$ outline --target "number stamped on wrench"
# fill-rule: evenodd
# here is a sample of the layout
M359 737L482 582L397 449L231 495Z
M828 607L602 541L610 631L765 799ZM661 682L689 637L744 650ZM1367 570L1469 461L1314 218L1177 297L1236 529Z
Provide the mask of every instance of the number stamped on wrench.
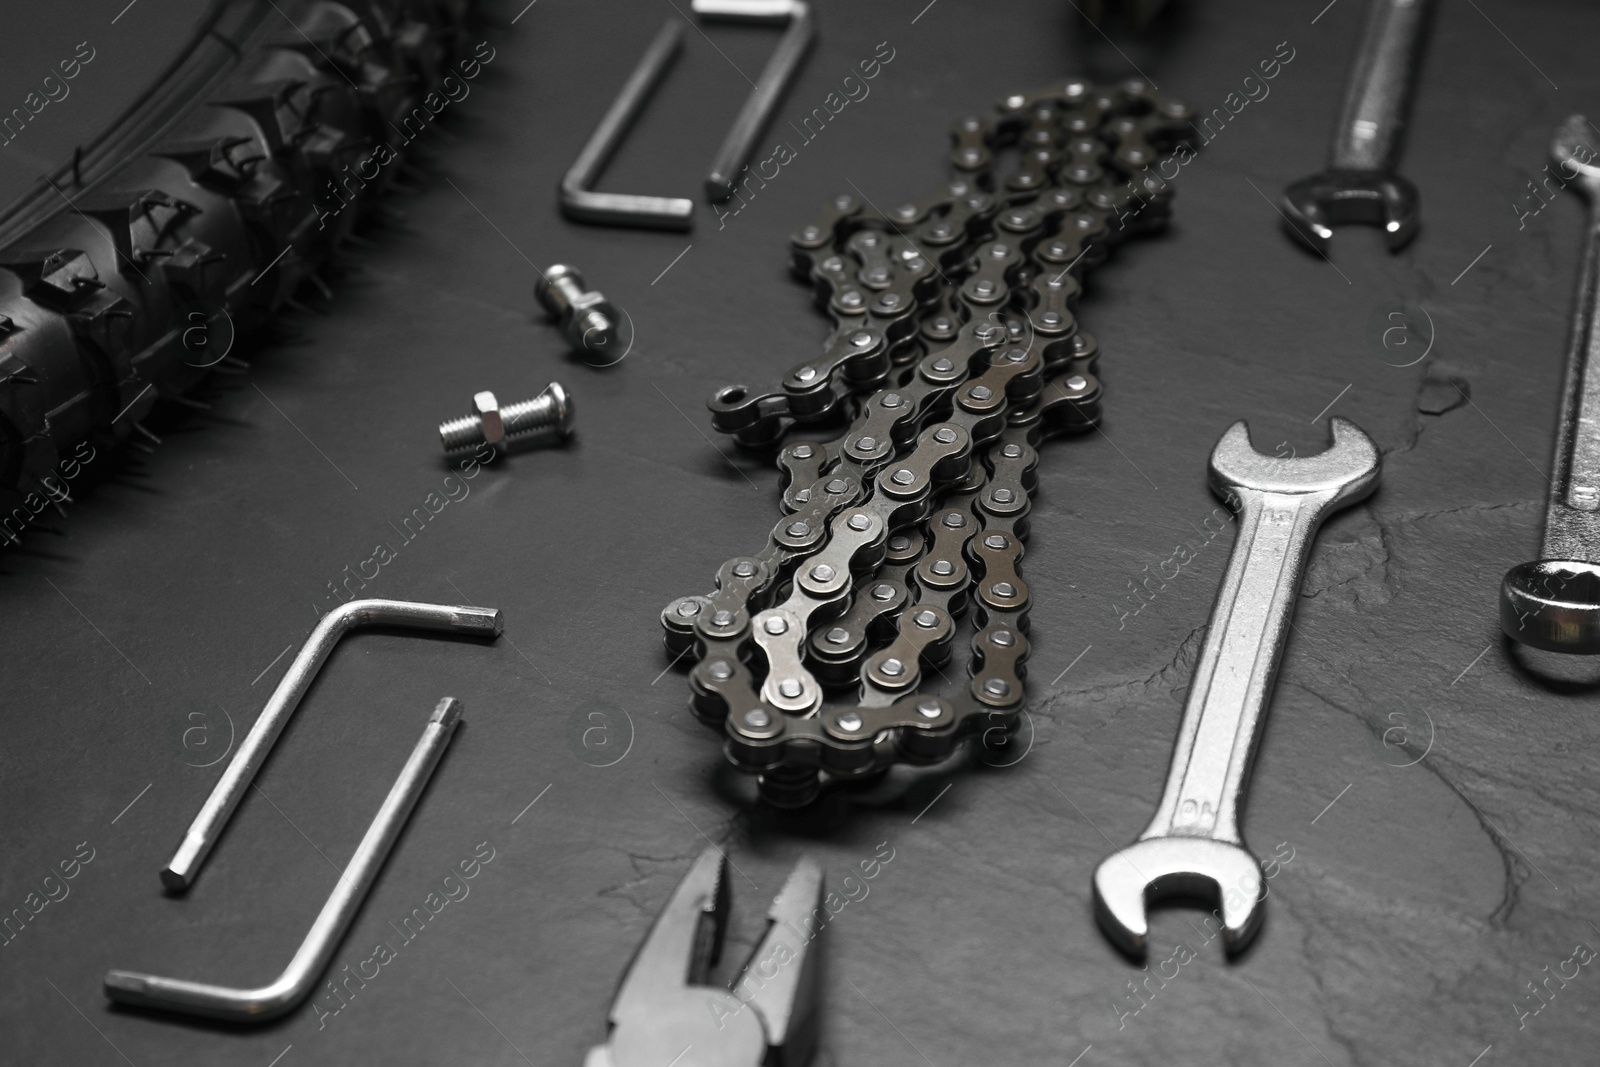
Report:
M1225 944L1230 953L1246 947L1261 921L1259 867L1239 835L1239 810L1259 734L1313 540L1325 517L1368 496L1377 485L1381 463L1376 445L1350 421L1332 418L1333 445L1320 455L1285 460L1256 452L1242 420L1228 429L1211 454L1210 474L1213 490L1240 500L1239 531L1211 616L1208 634L1193 677L1163 797L1153 818L1136 842L1102 861L1094 875L1097 918L1110 937L1123 951L1142 956L1148 939L1147 901L1169 896L1219 896Z

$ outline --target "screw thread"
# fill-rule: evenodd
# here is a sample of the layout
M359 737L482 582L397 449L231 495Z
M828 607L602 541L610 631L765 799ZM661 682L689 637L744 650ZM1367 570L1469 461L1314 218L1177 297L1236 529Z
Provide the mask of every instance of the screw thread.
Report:
M472 451L484 443L485 439L482 432L480 421L477 416L464 416L443 422L439 426L439 435L446 454L453 454Z

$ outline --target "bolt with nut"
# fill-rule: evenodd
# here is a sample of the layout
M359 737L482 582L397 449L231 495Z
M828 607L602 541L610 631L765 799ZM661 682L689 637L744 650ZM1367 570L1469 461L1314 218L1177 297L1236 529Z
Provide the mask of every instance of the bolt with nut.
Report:
M439 435L446 455L456 455L473 452L487 444L502 453L513 447L558 443L571 432L573 413L572 400L559 383L552 382L537 396L529 400L502 406L491 391L479 392L473 396L472 414L439 424Z
M535 294L540 303L564 330L569 345L576 354L605 355L618 335L620 316L617 310L605 296L598 291L588 290L581 274L572 266L558 264L550 266L535 286Z

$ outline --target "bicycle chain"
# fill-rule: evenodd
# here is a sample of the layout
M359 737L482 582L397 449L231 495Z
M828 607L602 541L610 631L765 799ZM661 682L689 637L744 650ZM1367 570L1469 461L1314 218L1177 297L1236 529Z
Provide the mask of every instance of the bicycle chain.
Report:
M666 646L675 658L697 652L689 676L695 716L726 734L726 755L738 768L758 775L763 798L784 808L804 806L829 782L866 778L898 762L937 763L976 734L992 745L1016 730L1024 696L1030 592L1020 573L1040 444L1054 435L1089 430L1099 422L1098 345L1076 322L1082 276L1125 238L1163 228L1173 192L1149 167L1187 128L1190 108L1139 79L1101 87L1076 79L1003 99L988 117L964 116L952 130L951 179L925 197L884 214L850 196L840 196L791 237L792 268L836 325L820 356L797 364L771 389L726 386L709 400L713 426L748 448L776 448L792 430L850 418L848 429L833 439L784 443L776 460L786 477L781 518L761 551L724 562L711 594L680 597L661 612ZM960 619L975 606L968 686L953 696L917 692L925 666L942 675ZM825 699L858 686L856 701L824 709ZM998 162L1015 151L1017 166L1001 181Z

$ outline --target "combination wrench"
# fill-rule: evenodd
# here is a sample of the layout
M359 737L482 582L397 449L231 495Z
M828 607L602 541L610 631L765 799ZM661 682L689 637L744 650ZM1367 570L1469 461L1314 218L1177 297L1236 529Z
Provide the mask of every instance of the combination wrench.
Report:
M1224 943L1230 953L1244 949L1260 925L1261 877L1256 859L1244 846L1239 828L1239 809L1312 542L1325 517L1370 495L1378 482L1381 460L1375 444L1353 423L1335 416L1331 421L1333 445L1318 456L1286 459L1263 456L1252 447L1245 422L1237 422L1221 437L1210 458L1211 488L1238 509L1238 535L1211 615L1207 637L1193 677L1163 797L1153 818L1136 842L1104 859L1094 874L1097 919L1118 947L1133 956L1143 955L1148 937L1147 901L1170 896L1203 897L1214 889L1221 902Z
M1562 175L1588 202L1586 234L1568 344L1562 403L1554 454L1555 475L1549 493L1541 559L1511 568L1501 583L1500 616L1503 633L1520 642L1549 651L1582 654L1600 654L1600 356L1596 355L1595 317L1600 301L1600 164L1590 143L1590 128L1583 115L1572 115L1555 131L1550 152Z
M1415 185L1395 172L1415 73L1434 0L1371 0L1368 19L1346 91L1326 170L1287 186L1281 206L1290 226L1318 250L1325 252L1335 225L1362 223L1382 226L1390 251L1398 251L1414 237L1420 225L1419 198Z

